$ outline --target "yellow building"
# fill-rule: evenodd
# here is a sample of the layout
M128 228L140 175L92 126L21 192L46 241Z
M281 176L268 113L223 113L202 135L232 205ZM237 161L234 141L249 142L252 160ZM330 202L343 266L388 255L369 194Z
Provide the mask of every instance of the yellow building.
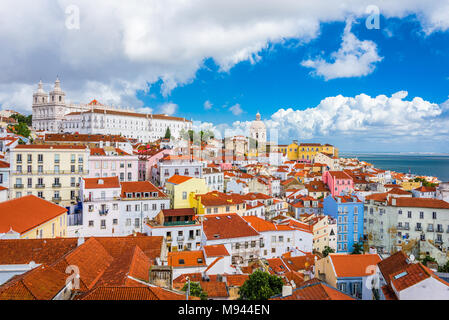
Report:
M322 145L318 143L304 143L298 144L298 141L293 141L287 148L287 158L290 160L298 161L313 162L315 155L319 153L326 153L338 157L338 148L335 147L329 144Z
M25 195L34 195L46 200L59 204L66 207L78 203L79 193L79 187L81 179L88 174L88 161L89 151L85 146L65 145L17 145L11 152L11 178L10 199L19 198Z
M30 195L0 203L0 239L18 239L16 238L27 239L50 238L65 237L67 232L67 220L66 215L67 209L55 204L32 195Z
M200 215L209 214L215 214L236 213L241 216L246 210L246 204L240 196L236 194L227 194L216 191L214 191L204 194L198 194L190 197L191 207L195 209L196 214Z
M167 195L169 195L170 199L171 206L173 209L186 208L190 208L190 197L199 194L203 194L208 192L208 187L204 179L200 178L196 178L185 176L175 175L166 181L165 186Z
M422 183L418 181L419 182L415 182L414 180L410 180L412 181L407 181L403 182L400 184L404 190L409 191L413 190L417 188L421 187Z

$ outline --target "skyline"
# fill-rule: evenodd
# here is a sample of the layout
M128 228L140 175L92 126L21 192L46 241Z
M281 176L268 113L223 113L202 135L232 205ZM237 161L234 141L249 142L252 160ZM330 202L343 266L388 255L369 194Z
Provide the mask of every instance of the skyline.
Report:
M351 10L344 11L322 0L307 8L300 4L285 2L281 9L268 2L260 2L257 10L252 10L251 4L237 16L230 14L237 3L231 2L225 7L207 7L207 3L181 4L173 2L161 6L157 16L153 16L154 3L142 7L140 13L125 7L119 16L106 9L101 16L93 14L88 2L80 1L74 6L79 10L79 29L67 27L67 19L72 18L68 1L62 1L52 10L48 10L49 1L41 1L25 10L21 9L28 28L0 31L0 38L7 48L0 56L0 64L5 72L0 78L0 104L2 109L13 108L26 113L31 111L31 95L36 89L39 79L43 80L47 91L58 74L69 101L86 103L92 100L134 108L138 112L168 113L202 122L221 130L233 128L244 132L259 111L268 129L279 128L279 143L288 143L294 139L304 142L325 142L334 144L345 152L449 152L449 143L446 138L449 130L448 106L449 62L445 56L449 50L449 23L443 19L447 5L441 1L431 1L423 7L413 1L398 1L396 6L378 1L347 1ZM366 13L369 5L377 5L380 11L379 29L367 29L366 21L370 14ZM12 27L13 18L6 16L16 6L10 3L0 15L6 26ZM34 30L28 26L42 26L43 19L47 19L44 30ZM332 8L331 13L323 13L325 5ZM120 3L111 2L111 7L120 8ZM100 2L95 5L100 9L107 4ZM247 26L244 21L258 22Z

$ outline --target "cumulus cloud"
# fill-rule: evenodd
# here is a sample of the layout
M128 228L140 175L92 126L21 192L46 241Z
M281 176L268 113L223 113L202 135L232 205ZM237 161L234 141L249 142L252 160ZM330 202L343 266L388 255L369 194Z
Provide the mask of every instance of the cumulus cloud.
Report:
M449 110L449 100L440 105L426 101L419 97L407 99L408 93L404 91L399 91L390 96L380 95L373 97L364 94L360 94L353 97L347 97L340 95L323 99L317 106L301 110L290 108L281 108L264 121L268 133L275 133L282 143L286 143L295 138L304 141L312 140L323 143L327 142L338 141L340 146L356 142L360 146L371 144L369 148L375 148L378 143L390 144L393 148L399 146L406 142L418 143L424 140L447 144L447 137L449 133L449 115L445 115ZM248 135L251 121L236 121L231 125L218 125L214 128L224 134L231 135L244 134Z
M228 109L233 113L233 114L237 116L243 113L243 109L241 108L240 104L236 103L238 104L235 104Z
M204 102L204 109L206 110L210 110L212 108L213 104L208 100Z
M362 41L357 38L351 31L352 20L349 19L344 30L341 46L338 51L331 54L331 62L328 62L320 57L313 59L305 60L301 62L302 66L313 69L312 74L324 77L327 80L338 78L356 77L365 76L373 72L375 68L375 63L380 62L383 58L378 55L377 50L377 46L374 42L366 40Z
M160 113L165 114L170 116L175 114L178 108L178 105L174 103L166 103L162 105L161 104L158 109Z
M223 2L200 0L193 1L175 0L158 1L80 0L39 0L35 1L17 0L1 0L0 5L0 42L2 46L0 53L0 104L3 108L7 103L21 111L31 111L31 89L40 79L49 84L59 75L68 98L75 101L86 102L94 98L102 102L109 101L114 104L139 108L143 105L136 97L136 91L147 90L149 84L162 80L162 93L167 96L174 87L194 81L197 70L203 66L205 59L212 58L223 72L228 71L239 62L246 61L257 63L261 57L261 52L272 44L281 43L289 39L297 39L302 45L319 36L321 23L344 21L349 16L364 17L367 5L377 5L385 17L401 17L416 13L426 33L449 30L449 3L444 0L423 1L419 0L399 0L393 1L371 0L316 0L311 3L307 1L287 0L274 1L270 0L230 0ZM64 11L74 3L80 10L80 30L66 28L66 20L71 19ZM358 44L357 39L351 39L348 35L348 42Z

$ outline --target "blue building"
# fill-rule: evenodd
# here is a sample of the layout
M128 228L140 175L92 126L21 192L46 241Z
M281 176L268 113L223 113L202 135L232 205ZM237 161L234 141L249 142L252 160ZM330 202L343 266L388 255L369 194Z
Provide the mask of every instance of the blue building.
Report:
M363 202L353 195L337 196L330 195L323 200L323 208L324 214L332 217L337 220L337 252L344 253L351 253L353 250L353 244L359 242L363 239L364 215L364 207Z

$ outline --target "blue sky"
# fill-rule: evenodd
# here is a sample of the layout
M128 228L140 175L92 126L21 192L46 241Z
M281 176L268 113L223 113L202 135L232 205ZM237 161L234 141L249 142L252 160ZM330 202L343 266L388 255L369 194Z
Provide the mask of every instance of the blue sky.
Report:
M408 98L419 97L431 102L439 104L445 102L449 95L449 32L436 32L429 35L424 34L416 17L412 15L402 19L381 17L379 29L367 30L364 19L360 19L353 24L352 31L360 40L371 40L377 44L379 55L383 57L382 61L376 64L375 71L365 76L326 80L322 77L310 74L310 69L299 65L302 60L322 53L325 57L339 48L345 23L341 22L321 24L321 36L304 45L295 40L288 40L281 44L272 44L260 53L260 61L253 64L247 61L239 63L227 72L221 72L212 59L205 60L203 67L197 71L195 78L191 83L176 88L167 96L161 95L162 80L152 85L148 93L139 92L138 96L146 105L154 108L158 105L169 102L179 105L178 115L206 122L222 122L231 124L235 121L251 121L258 111L265 120L280 108L291 108L301 110L318 105L325 97L341 95L351 97L363 93L373 97L382 94L389 96L396 92L404 90L408 92ZM244 113L235 116L228 108L235 104L239 104ZM280 140L282 144L301 137L290 136ZM204 101L209 101L213 106L208 110L204 109ZM355 151L370 151L372 147L362 148L355 147ZM404 145L404 151L420 151L408 148ZM347 151L353 151L349 142ZM397 150L395 145L390 151Z
M336 144L343 151L396 151L449 152L449 58L449 2L445 0L394 0L316 0L312 2L303 0L230 0L223 2L204 0L187 1L175 0L160 1L78 0L38 0L31 3L24 0L2 0L0 4L0 44L0 108L30 113L32 92L36 90L38 81L42 78L45 91L50 91L58 74L68 101L89 103L92 99L142 112L163 113L189 118L221 133L230 129L234 134L247 133L250 122L259 110L269 131L276 130L282 144L294 139ZM373 6L380 12L380 29L368 29L365 24Z

